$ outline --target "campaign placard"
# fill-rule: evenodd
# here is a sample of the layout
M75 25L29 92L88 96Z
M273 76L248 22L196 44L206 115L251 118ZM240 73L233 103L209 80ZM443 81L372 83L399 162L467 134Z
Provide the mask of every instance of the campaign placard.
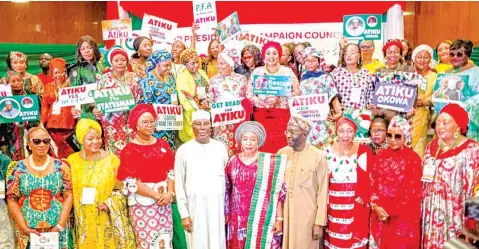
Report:
M155 126L156 130L183 130L183 113L181 105L159 104L153 104L154 109L156 110L157 118L156 124Z
M8 85L0 84L0 97L3 97L12 96L12 94L11 85Z
M136 104L130 88L125 86L126 87L108 88L109 89L94 90L90 92L90 96L95 100L96 108L104 113L118 112L123 111L131 110Z
M330 110L328 100L328 94L312 94L314 95L298 96L292 97L289 101L290 110L292 117L297 115L311 121L323 121L327 119Z
M471 91L469 87L469 75L445 74L439 74L436 79L436 84L435 82L432 98L434 105L435 113L438 114L445 105L449 103L455 103L464 106L464 102L469 98Z
M253 75L253 94L265 95L282 96L291 96L292 80L291 76L266 75Z
M57 232L48 232L44 233L40 233L40 236L37 235L33 233L30 234L30 249L59 249L59 233Z
M0 123L26 122L27 121L36 121L40 119L39 101L38 96L34 95L27 95L23 96L12 96L4 97L0 98Z
M210 34L214 31L217 26L217 17L215 0L193 0L193 6L194 22L199 25L200 29L197 32L200 34Z
M143 34L147 34L156 42L173 42L173 33L172 31L176 29L178 24L174 22L164 19L151 15L145 13L142 22L142 26L141 31Z
M409 112L413 109L417 94L417 86L410 85L404 84L392 84L384 82L378 82L375 90L373 94L372 104L378 107L401 112Z
M241 103L241 99L236 98L228 100L223 100L212 103L210 103L212 120L213 120L212 125L214 127L225 125L229 125L239 123L245 120L246 116L246 113Z
M97 89L98 85L95 83L91 83L93 84L89 84L73 87L61 88L58 92L58 98L57 102L59 107L73 106L78 105L85 104L94 103L94 99L89 95L90 91Z
M382 40L382 29L381 31L382 23L382 14L359 14L357 15L345 15L343 18L343 35L346 39L373 40Z
M224 19L219 23L218 23L216 28L217 32L216 31L217 36L221 43L224 43L229 40L234 38L242 32L241 29L238 18L238 15L236 11L229 16Z
M357 127L357 131L354 140L358 142L365 143L369 142L370 141L369 130L371 124L372 118L372 113L370 110L364 109L358 109L350 107L351 108L345 108L343 111L344 117L346 117L353 121L356 125Z
M101 21L103 38L104 41L111 40L120 39L124 39L128 38L132 36L132 20L129 18L125 19L107 20Z

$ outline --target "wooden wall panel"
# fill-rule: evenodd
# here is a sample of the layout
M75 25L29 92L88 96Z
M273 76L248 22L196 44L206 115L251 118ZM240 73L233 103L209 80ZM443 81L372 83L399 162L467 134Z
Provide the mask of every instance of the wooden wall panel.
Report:
M80 36L89 34L99 42L102 42L101 25L100 21L106 18L106 2L37 2L15 3L8 1L6 2L0 2L0 8L3 12L0 16L0 30L2 30L2 36L0 36L0 42L33 43L70 44L76 43Z
M479 1L463 2L457 2L408 2L406 5L406 11L413 12L412 18L409 16L405 17L405 37L413 42L415 46L425 43L435 47L441 40L448 39L453 40L459 38L472 40L475 46L479 46Z

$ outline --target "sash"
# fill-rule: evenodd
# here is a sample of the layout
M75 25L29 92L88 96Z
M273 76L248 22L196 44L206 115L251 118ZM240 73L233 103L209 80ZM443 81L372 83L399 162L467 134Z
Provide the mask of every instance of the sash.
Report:
M266 153L260 153L258 157L257 177L252 197L248 221L245 249L270 249L273 238L273 234L271 231L276 220L277 207L279 194L283 186L287 159L286 155L281 155Z

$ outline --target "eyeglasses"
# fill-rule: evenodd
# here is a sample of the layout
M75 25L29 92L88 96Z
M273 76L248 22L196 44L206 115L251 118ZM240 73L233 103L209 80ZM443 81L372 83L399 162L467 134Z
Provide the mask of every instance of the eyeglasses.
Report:
M346 56L353 56L359 54L359 52L355 51L353 52L345 53Z
M372 129L371 132L373 134L384 134L386 131L387 130L381 129Z
M307 64L313 64L318 62L318 60L304 60L304 63Z
M401 42L401 40L399 39L390 39L386 42Z
M48 138L44 139L38 139L34 138L36 139L31 139L31 142L35 145L40 145L42 143L46 145L49 145L51 140L51 139Z
M451 51L449 54L451 58L458 57L458 58L462 58L465 54L465 53L461 51L462 52L455 52Z
M296 134L301 132L298 131L287 130L283 133L286 135L294 136Z
M253 56L244 56L243 55L242 60L249 60L253 58Z
M393 136L395 140L403 139L401 138L403 137L402 134L395 134L387 133L387 137L389 138L393 138Z
M363 50L369 50L374 48L374 46L370 45L364 45L360 46L360 49Z
M142 122L141 120L141 125L145 127L149 125L154 125L156 122L156 120L143 120Z

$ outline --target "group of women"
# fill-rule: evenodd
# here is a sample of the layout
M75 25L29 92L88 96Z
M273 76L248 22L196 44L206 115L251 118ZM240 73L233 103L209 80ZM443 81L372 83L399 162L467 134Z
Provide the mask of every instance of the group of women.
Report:
M41 101L41 117L39 122L0 124L1 161L3 169L0 175L6 183L6 204L0 199L0 220L12 222L14 228L3 225L0 229L10 236L0 236L0 246L27 248L30 233L60 232L60 248L149 248L149 243L157 243L161 249L171 244L176 248L184 248L184 233L174 200L174 153L180 145L193 139L192 113L197 110L210 110L210 104L220 100L239 99L246 113L245 123L214 127L212 137L225 143L232 158L226 168L228 205L226 210L228 248L243 248L248 224L247 216L256 174L258 147L263 152L275 153L286 145L290 132L285 132L290 116L289 97L253 94L253 78L258 75L286 76L291 82L291 96L326 94L331 109L325 121L311 121L311 131L307 135L308 143L326 151L330 176L328 218L328 226L325 231L325 246L331 248L419 248L441 248L444 242L459 235L463 226L465 198L474 195L479 166L479 124L478 100L479 96L479 67L470 62L473 44L468 40L443 41L437 47L440 64L432 65L433 49L427 45L420 45L414 49L407 43L396 40L389 40L382 49L385 59L384 64L372 57L374 42L342 43L338 67L326 65L320 51L306 43L301 44L268 42L261 49L253 45L245 46L241 52L223 46L218 40L211 41L206 56L199 56L193 45L189 49L180 41L176 41L169 52L164 49L153 51L153 41L146 37L138 37L133 44L136 53L130 58L122 48L114 46L102 57L95 42L90 36L83 36L77 44L77 63L68 67L62 58L54 58L50 62L51 81L42 83L39 78L26 72L27 56L20 52L11 52L7 58L8 72L0 81L11 86L13 95L35 94ZM96 83L97 89L128 87L137 103L133 110L113 113L103 113L92 104L58 108L57 103L59 90L63 88ZM399 84L413 84L419 91L413 112L403 113L371 105L374 89L378 82L393 82ZM434 115L431 97L437 74L444 72L469 76L467 99L462 107L450 104ZM183 109L183 129L179 131L155 130L157 115L152 104L168 104L181 105ZM371 140L367 145L353 141L358 128L349 110L370 110L374 116L369 131ZM433 123L436 138L428 144L428 133ZM281 247L280 239L275 236L272 247ZM284 200L286 192L282 190L279 201Z

